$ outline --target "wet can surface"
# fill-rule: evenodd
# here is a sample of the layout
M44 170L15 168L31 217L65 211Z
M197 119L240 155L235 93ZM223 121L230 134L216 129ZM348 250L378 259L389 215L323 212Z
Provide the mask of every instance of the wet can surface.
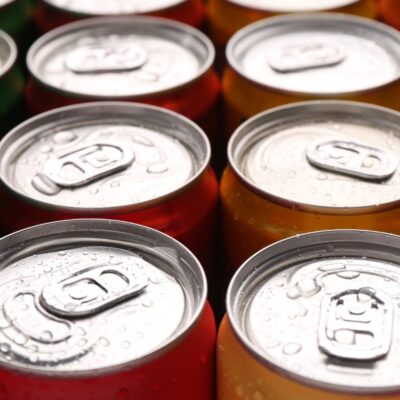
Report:
M379 4L380 10L380 14L384 21L387 23L400 30L400 4L398 1L394 0L380 0Z
M41 31L45 32L58 27L67 23L93 17L104 16L123 16L137 14L141 14L157 16L175 20L186 23L192 26L200 28L203 24L205 13L205 7L202 0L113 0L87 0L83 1L79 0L40 0L38 6L36 13L36 23Z
M72 220L36 226L5 237L0 242L0 250L2 255L0 311L0 375L2 392L9 400L58 399L136 399L151 400L158 398L173 400L179 398L212 399L213 383L213 360L215 329L212 312L206 301L207 292L205 277L198 260L184 247L166 235L143 226L111 220Z
M227 55L230 67L224 72L223 89L226 108L227 130L228 135L247 118L272 107L303 100L334 99L360 101L400 110L400 99L398 95L400 88L400 33L384 24L358 17L333 14L310 15L277 17L255 23L237 33L228 44Z
M128 17L124 18L99 18L72 23L52 31L41 37L30 49L27 60L31 78L27 85L26 98L31 113L35 114L62 106L90 101L113 100L136 101L163 107L182 114L198 123L212 139L215 133L216 115L216 106L220 89L218 79L212 68L215 53L212 44L204 34L184 24L159 18L147 17Z
M400 113L374 106L350 102L325 101L300 103L271 110L253 118L239 128L231 139L228 150L229 164L221 180L221 196L224 238L229 262L228 276L255 252L269 244L287 237L306 232L330 229L368 229L400 234L400 164Z
M14 42L10 36L4 32L0 30L0 136L4 135L10 129L23 118L23 95L24 79L22 73L16 65L17 55L17 48Z
M232 280L227 296L227 314L218 334L218 400L260 399L273 398L279 400L290 398L311 399L398 399L400 384L397 367L400 350L398 325L399 319L400 277L399 236L371 231L339 230L300 235L277 243L261 251L246 262Z
M288 13L321 12L327 11L350 14L371 18L377 17L377 9L376 0L322 0L318 1L310 0L282 0L278 1L272 0L210 0L208 3L208 10L210 30L210 35L213 41L219 45L225 45L234 33L251 23L265 18Z
M31 119L20 125L8 134L0 144L2 184L0 190L1 203L5 205L0 213L1 226L8 232L51 221L81 217L91 217L110 218L139 223L162 231L184 243L199 257L206 267L210 265L213 254L215 223L215 212L218 195L218 186L214 173L209 166L210 152L209 142L201 129L187 119L169 111L139 104L106 102L72 106L49 112Z

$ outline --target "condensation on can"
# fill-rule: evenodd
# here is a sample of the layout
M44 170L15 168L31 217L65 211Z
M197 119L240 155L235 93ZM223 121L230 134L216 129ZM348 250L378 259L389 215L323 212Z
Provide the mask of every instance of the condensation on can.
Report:
M329 229L360 229L375 230L400 234L400 195L398 189L400 182L400 113L391 110L359 103L331 101L301 103L277 108L256 116L241 126L231 138L228 149L229 165L223 175L220 186L224 237L228 260L227 279L249 257L264 246L287 237L306 232Z
M261 399L273 398L279 400L295 397L306 399L369 399L374 398L397 399L400 381L396 372L400 350L399 332L396 328L399 317L400 281L399 236L378 232L354 230L316 232L296 236L265 248L244 263L231 282L227 295L227 314L218 333L218 400Z
M230 135L247 118L272 107L305 100L331 99L360 101L390 108L400 111L400 100L397 94L400 89L400 33L384 24L357 17L334 14L309 14L309 15L277 17L255 23L238 32L230 41L227 48L227 56L230 67L224 73L223 88L226 110L226 134Z

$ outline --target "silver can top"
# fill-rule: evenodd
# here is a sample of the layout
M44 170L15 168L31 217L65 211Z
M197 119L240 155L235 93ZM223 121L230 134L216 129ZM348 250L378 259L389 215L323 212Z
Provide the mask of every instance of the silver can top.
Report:
M400 113L382 108L359 103L335 101L321 101L299 103L270 110L254 117L237 129L229 142L228 153L231 166L242 181L253 190L271 200L291 207L295 204L299 208L331 213L366 212L369 208L374 209L392 206L400 202Z
M22 197L25 201L38 203L43 206L60 208L82 213L120 211L123 207L127 212L160 203L188 188L203 174L208 165L210 157L210 146L207 138L200 128L184 117L160 108L132 103L98 102L62 108L37 116L18 126L5 137L0 144L0 171L3 182L11 191Z
M6 367L39 374L77 376L104 373L111 370L134 367L158 357L191 329L204 308L207 290L205 276L198 261L186 248L171 238L157 231L138 225L108 220L71 220L32 227L3 238L0 242L1 261L0 328L0 364Z
M245 7L264 11L280 13L293 12L302 12L323 11L334 10L343 7L349 6L360 2L360 0L288 0L282 0L278 2L275 0L227 0L230 2Z
M0 7L3 7L16 2L16 0L0 0Z
M5 32L0 30L0 78L6 74L12 68L16 61L17 57L17 48L15 43L11 37Z
M27 60L29 70L35 79L43 85L66 95L83 97L117 99L155 95L187 85L206 73L212 65L214 58L214 48L209 39L199 31L184 24L164 19L143 17L101 18L86 20L69 24L45 34L33 44L28 53Z
M292 15L275 17L252 24L235 34L227 45L227 56L230 65L241 75L256 84L280 91L316 95L334 95L364 91L387 85L400 79L400 32L380 23L367 19L339 14L310 14L308 15Z
M119 15L147 13L154 12L179 5L188 0L108 0L42 0L47 4L67 12L90 16L111 15Z
M267 366L290 378L308 385L336 391L353 392L360 394L395 391L399 391L398 361L400 353L400 334L397 328L400 316L400 258L399 254L400 236L375 232L346 230L317 232L298 236L277 243L261 251L247 261L235 275L230 285L227 296L228 315L236 334L254 356Z

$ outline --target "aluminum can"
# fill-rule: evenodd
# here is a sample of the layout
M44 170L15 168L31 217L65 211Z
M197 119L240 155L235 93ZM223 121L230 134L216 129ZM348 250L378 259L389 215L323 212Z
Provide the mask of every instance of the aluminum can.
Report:
M226 122L228 135L246 119L269 108L302 100L332 99L360 101L400 110L400 98L397 94L400 90L400 32L380 23L358 17L333 14L308 14L310 15L276 17L255 23L238 32L230 41L227 48L227 56L230 66L225 72L223 80L223 88L226 110Z
M229 164L221 180L221 199L224 237L228 259L228 278L250 256L267 245L285 238L306 232L330 229L365 229L400 234L400 167L399 163L400 145L400 113L374 106L354 102L322 101L300 103L277 108L254 117L240 127L231 138L228 149Z
M71 106L49 112L31 119L18 126L7 135L0 144L0 172L2 179L0 190L1 207L0 216L1 225L7 233L41 223L65 219L88 217L109 218L139 223L162 231L184 243L199 257L205 268L210 267L215 245L216 206L218 195L218 185L215 175L209 166L210 152L209 142L203 132L189 120L169 111L141 104L102 102L90 104Z
M184 24L159 18L158 17L99 18L72 23L49 32L36 41L30 49L27 58L28 67L31 77L26 90L27 103L31 113L35 114L66 105L91 101L110 100L119 100L141 102L166 108L184 115L198 123L212 139L215 134L216 114L216 107L220 89L218 78L212 68L215 53L212 43L204 34Z
M16 64L17 56L17 48L15 43L10 36L3 31L0 31L0 136L2 136L18 122L20 121L23 116L23 97L24 79L22 73Z
M378 232L354 230L339 230L305 234L282 241L262 250L246 262L232 279L227 296L227 314L218 333L218 400L261 399L272 398L278 400L297 398L304 399L351 400L398 399L400 382L396 367L400 352L399 332L396 328L399 317L400 275L399 236Z
M198 28L202 27L205 15L205 6L202 0L110 0L74 0L70 1L66 0L40 0L38 6L36 13L36 22L39 29L43 32L47 32L62 25L72 22L93 17L108 16L124 16L138 14L157 16L175 20L185 23Z
M86 399L108 400L112 399L169 400L189 398L199 400L213 400L213 356L215 344L215 326L211 309L206 302L207 290L205 276L197 259L181 244L162 233L139 225L109 220L73 220L40 225L15 233L0 240L2 259L0 309L0 379L2 396L10 400L63 399L67 400Z
M383 20L388 24L400 30L400 4L398 1L394 0L380 0L379 7L380 5L380 13Z

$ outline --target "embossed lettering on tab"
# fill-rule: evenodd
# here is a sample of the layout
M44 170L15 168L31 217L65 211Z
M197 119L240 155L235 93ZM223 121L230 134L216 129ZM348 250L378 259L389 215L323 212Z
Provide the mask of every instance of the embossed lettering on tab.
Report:
M286 46L276 50L276 53L269 57L269 65L276 71L282 73L288 73L311 69L333 66L339 64L345 60L346 55L343 49L337 45L327 41L313 41L302 44L295 44L290 46Z
M367 145L351 141L337 140L323 140L312 143L306 150L306 157L310 164L321 169L373 181L378 181L388 179L396 172L399 162L399 158L395 153Z

